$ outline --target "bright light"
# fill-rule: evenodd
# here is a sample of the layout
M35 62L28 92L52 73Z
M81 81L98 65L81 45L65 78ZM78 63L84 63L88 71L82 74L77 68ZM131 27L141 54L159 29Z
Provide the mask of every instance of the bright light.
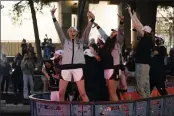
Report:
M99 4L91 4L89 5L89 9L93 14L94 12L95 18L95 22L99 24L103 29L106 33L108 35L110 35L111 31L111 29L119 27L118 26L118 15L117 17L118 11L118 5L108 5L108 2L104 1L100 1ZM90 39L92 38L96 38L94 39L97 40L99 33L97 29L96 28L92 28L90 34ZM113 11L115 12L110 12Z
M73 0L74 4L78 4L78 0L74 0L74 2Z

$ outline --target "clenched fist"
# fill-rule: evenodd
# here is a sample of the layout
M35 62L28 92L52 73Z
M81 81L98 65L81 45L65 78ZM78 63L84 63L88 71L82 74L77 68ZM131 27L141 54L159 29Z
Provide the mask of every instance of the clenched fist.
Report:
M57 9L57 7L56 9L54 5L53 9L51 9L51 14L53 17L55 13Z
M87 15L88 19L95 19L95 17L93 13L89 11L88 11Z

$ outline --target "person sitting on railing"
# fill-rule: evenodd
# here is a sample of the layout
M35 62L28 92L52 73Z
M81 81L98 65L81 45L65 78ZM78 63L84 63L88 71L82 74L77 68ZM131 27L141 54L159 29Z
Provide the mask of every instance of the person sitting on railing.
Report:
M155 46L154 50L152 52L152 60L150 64L150 74L149 72L150 78L150 85L151 93L153 89L156 85L156 87L161 95L167 95L167 92L165 88L166 73L165 69L164 60L167 53L167 51L165 47L164 46L164 40L162 36L158 36L157 38L156 36L156 42L155 42L157 46Z
M79 32L75 27L70 27L67 31L68 35L68 39L65 35L62 29L59 24L54 15L56 10L54 7L51 11L51 14L53 18L53 21L55 25L55 27L61 41L61 43L63 46L64 52L62 62L62 66L61 77L59 85L59 93L60 101L65 101L64 96L65 96L65 92L68 84L72 79L73 78L76 83L81 97L84 102L88 102L89 100L87 95L86 94L83 75L83 68L85 64L85 60L83 51L83 47L86 42L88 42L89 36L90 31L95 18L95 16L90 12L87 13L88 21L89 19L88 24L84 32L83 33L82 37L80 37Z

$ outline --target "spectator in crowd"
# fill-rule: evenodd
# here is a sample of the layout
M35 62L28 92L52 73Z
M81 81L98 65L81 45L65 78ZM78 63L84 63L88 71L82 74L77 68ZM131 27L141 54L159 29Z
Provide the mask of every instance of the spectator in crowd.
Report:
M28 45L28 52L32 54L33 57L34 55L34 48L30 42Z
M151 50L152 50L154 46L153 41L152 29L148 26L143 26L139 20L138 19L135 12L132 14L131 8L132 7L128 6L128 11L137 31L140 35L141 37L137 45L136 44L135 53L135 59L136 67L135 74L137 85L137 90L139 94L142 98L146 98L150 97L150 89L149 74L150 66L149 66L151 59Z
M1 89L2 94L4 91L4 86L6 85L5 89L6 95L8 92L9 85L10 73L11 67L9 63L5 54L3 54L2 57L1 64L2 70L2 74Z
M31 93L35 92L34 91L34 84L33 80L32 73L34 69L34 65L31 56L30 58L28 54L25 54L23 59L21 63L21 67L23 74L23 85L24 83L23 91L23 95L26 102L27 104L28 102L28 98L29 100L28 95L29 97L28 92L29 94L28 88L28 84L29 82Z
M14 87L14 91L15 95L16 96L20 98L20 100L23 99L23 74L21 68L22 55L19 53L15 56L13 63L12 64L12 79Z
M55 26L62 44L63 44L64 48L63 47L64 51L62 62L62 70L61 74L62 78L60 79L59 88L59 93L60 101L64 101L64 98L67 86L70 81L71 81L72 77L76 83L81 97L83 101L88 102L89 100L87 95L86 94L83 76L83 67L85 64L85 60L83 50L83 44L87 42L89 38L89 34L94 20L95 19L94 15L90 12L87 13L88 19L89 21L87 26L81 38L78 33L79 32L75 27L71 27L67 30L69 38L66 38L61 28L54 15L56 9L52 9L51 12Z
M164 46L164 40L162 36L158 36L157 38L156 36L156 45L158 46L155 46L152 52L152 60L150 64L150 74L149 72L150 78L150 89L152 93L153 88L156 87L161 95L167 95L167 92L165 88L166 72L164 62L165 57L167 53L167 51L165 47Z
M23 39L21 45L22 52L22 56L24 56L24 54L28 53L28 46L26 42L26 39Z

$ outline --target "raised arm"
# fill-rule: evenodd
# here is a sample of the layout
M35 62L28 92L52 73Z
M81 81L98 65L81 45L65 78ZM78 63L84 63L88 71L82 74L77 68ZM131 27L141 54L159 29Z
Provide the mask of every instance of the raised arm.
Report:
M122 44L123 46L124 40L124 22L123 24L124 20L124 18L123 15L120 19L120 24L118 29L117 40L121 46Z
M55 17L54 12L55 14L56 9L54 7L51 11L51 13L55 27L61 42L63 44L66 38L64 33L57 20Z
M136 19L133 15L131 11L131 7L129 5L128 8L127 8L129 13L134 25L135 25L135 27L138 33L139 31L141 37L142 36L143 38L144 34L144 33L140 25L138 24L140 23L137 23Z
M84 31L82 36L82 40L84 44L88 44L89 40L89 36L91 29L92 26L95 19L95 16L90 12L89 11L87 15L88 17L88 21L89 19L88 24Z
M105 40L105 42L108 38L109 37L101 27L96 23L94 23L97 28L97 29L100 34Z
M139 20L136 14L136 11L135 13L134 11L133 16L135 20L138 25L138 27L139 25L142 30L143 26L141 22Z

